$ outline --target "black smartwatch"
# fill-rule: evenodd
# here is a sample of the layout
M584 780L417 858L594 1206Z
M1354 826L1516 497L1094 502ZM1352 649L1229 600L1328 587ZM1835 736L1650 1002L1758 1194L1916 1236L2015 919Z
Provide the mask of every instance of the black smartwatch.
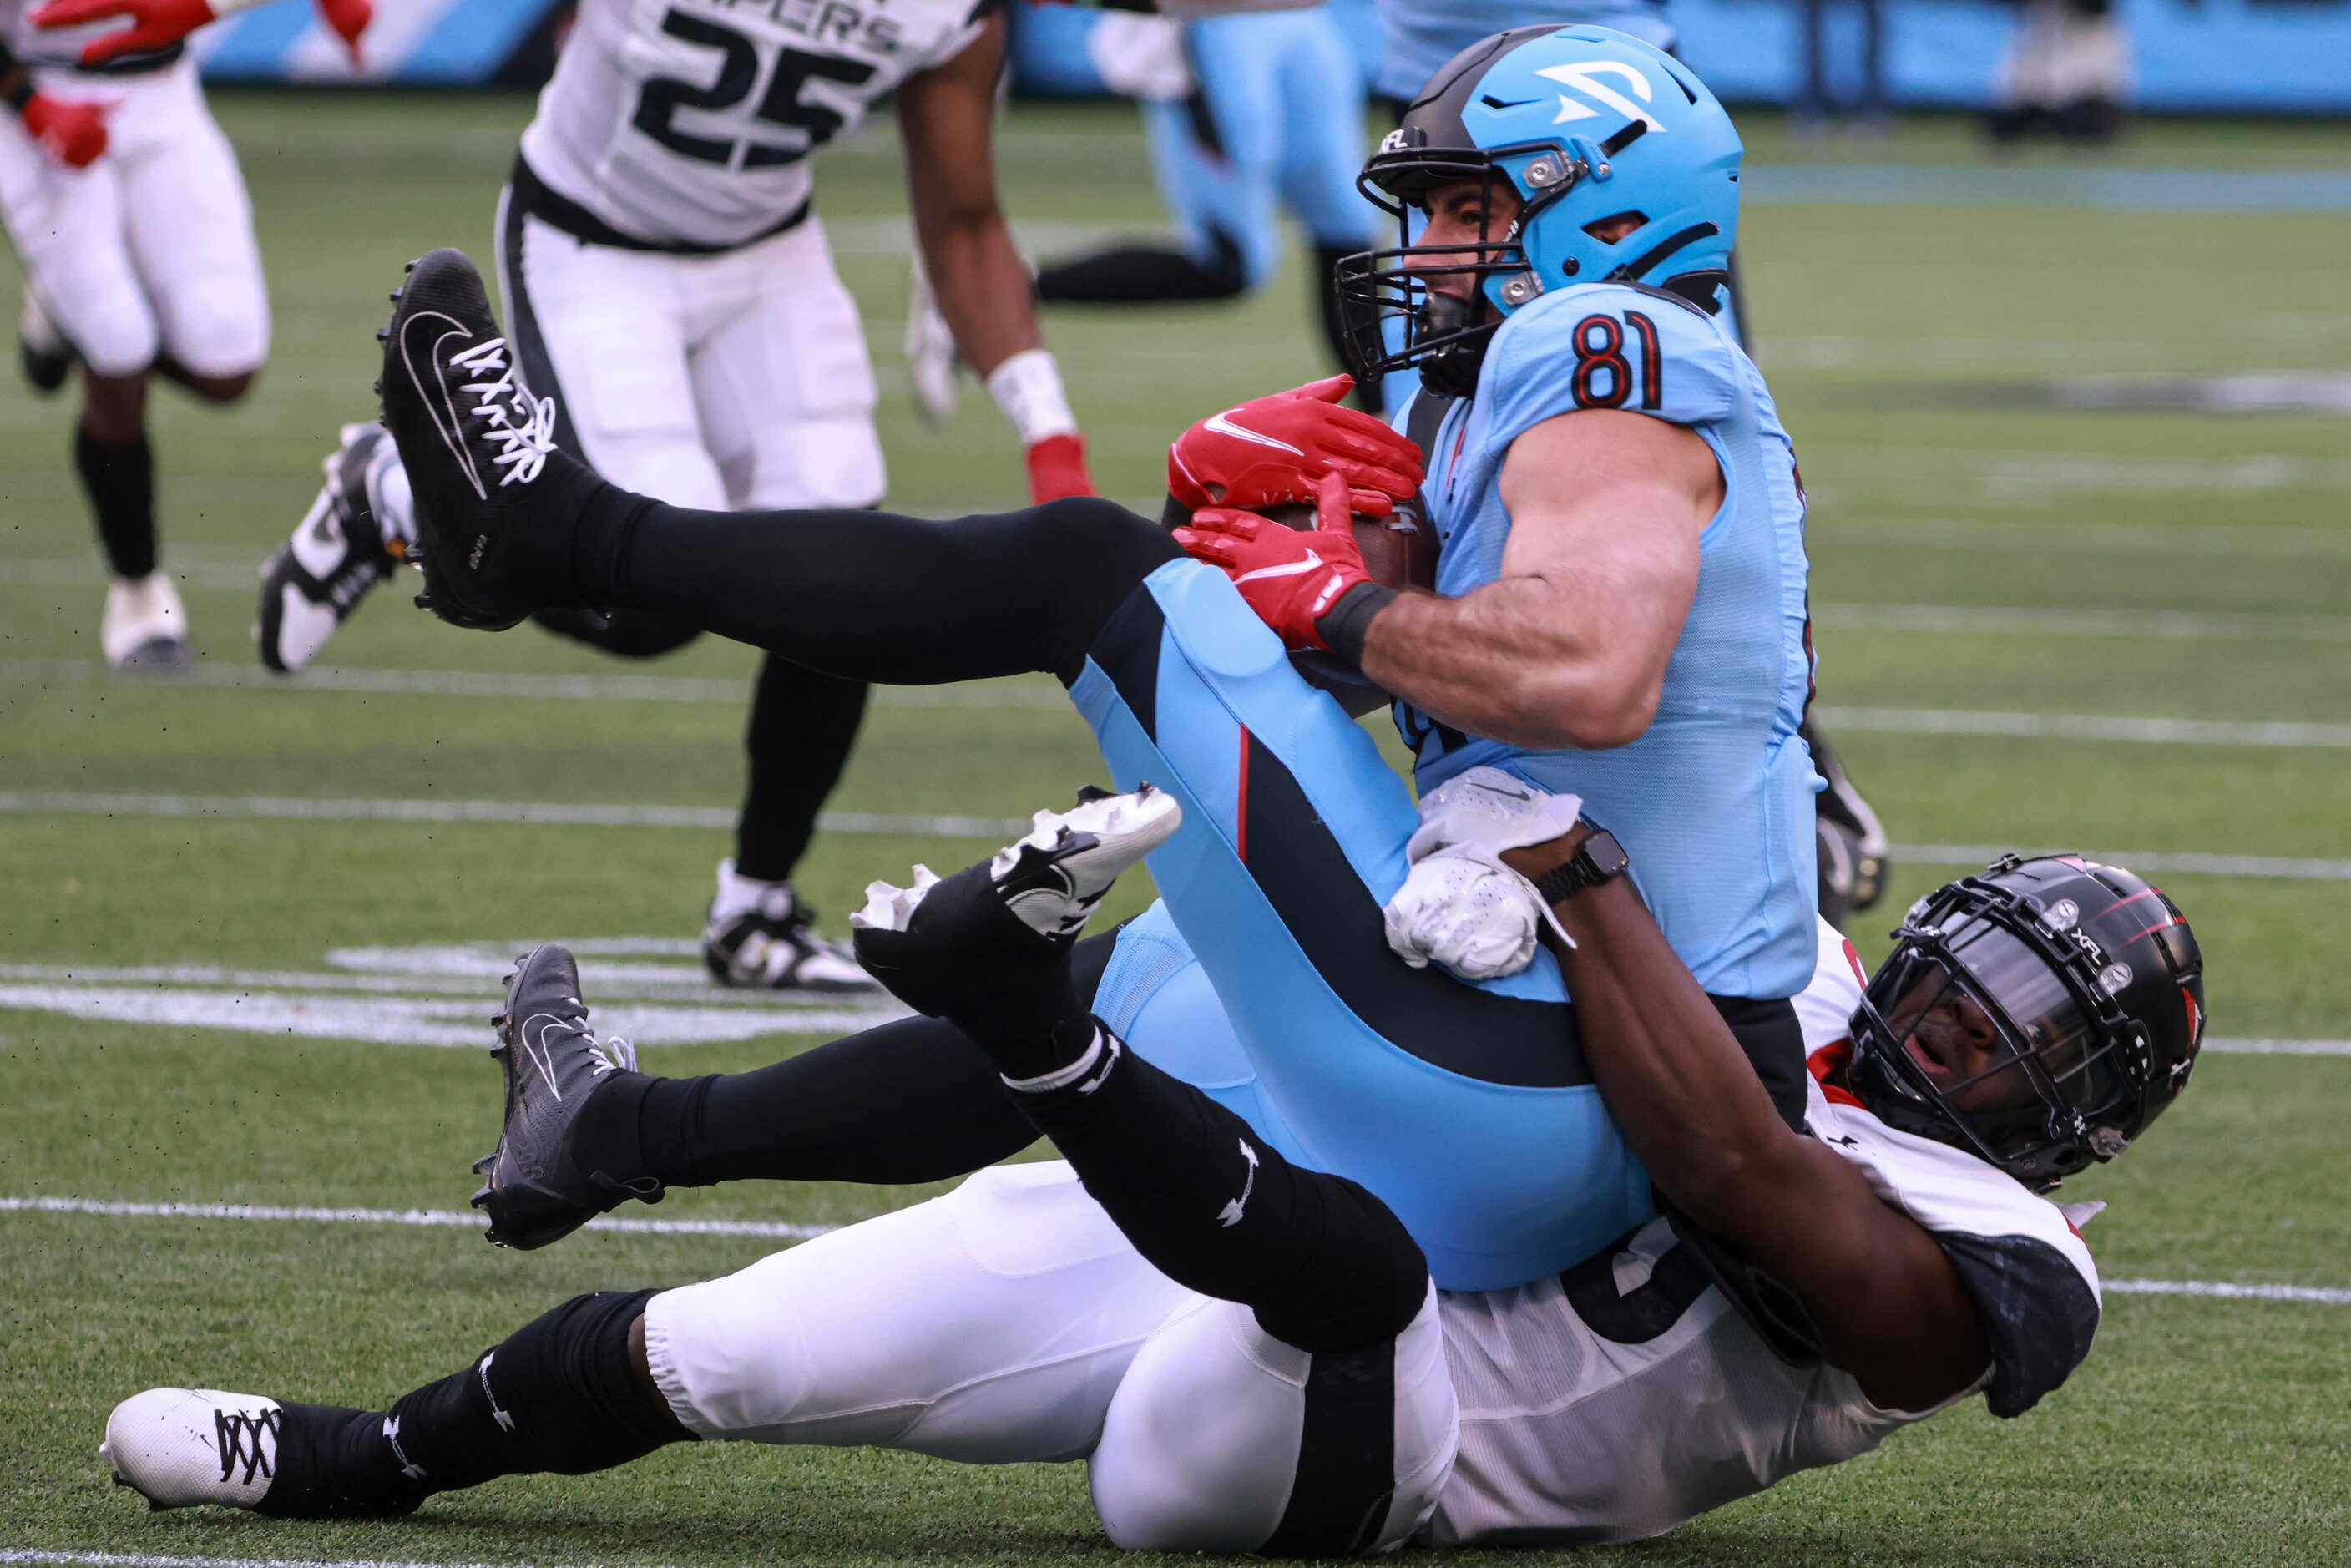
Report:
M1534 879L1534 886L1547 904L1557 905L1586 888L1621 877L1629 867L1629 858L1614 833L1595 826L1570 860Z

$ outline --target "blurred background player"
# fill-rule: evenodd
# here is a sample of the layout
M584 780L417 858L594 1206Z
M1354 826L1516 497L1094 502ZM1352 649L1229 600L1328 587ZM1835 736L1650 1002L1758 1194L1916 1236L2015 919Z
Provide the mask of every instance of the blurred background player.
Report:
M2094 143L2113 140L2123 130L2131 70L2127 37L2110 0L2022 0L2016 31L2002 66L1999 93L2002 103L1985 117L1986 130L1996 143L2010 144L2037 133L2048 133L2065 141Z
M872 378L855 304L839 278L811 201L810 154L894 91L919 240L962 357L983 371L1022 441L1032 500L1091 493L1081 444L1053 357L1040 344L1026 269L1013 250L996 193L988 126L1003 58L1003 22L991 5L944 0L776 14L714 0L683 0L652 12L620 0L587 0L523 141L498 216L499 272L520 375L551 407L555 440L632 486L687 508L870 508L885 492ZM734 856L722 863L703 940L705 964L723 984L839 990L869 983L841 950L819 937L789 880L857 736L867 691L770 656L758 675L747 735L750 775ZM316 503L266 569L256 636L265 664L289 672L309 662L374 583L388 576L416 538L408 480L380 426L348 426ZM548 628L622 657L652 657L693 640L695 629L652 616L576 610L537 617ZM188 16L184 0L96 0L152 31Z
M1343 334L1330 277L1336 259L1371 245L1374 218L1354 188L1364 154L1364 91L1356 52L1328 5L1178 18L1109 11L1088 16L1084 52L1099 86L1141 103L1156 183L1177 230L1176 243L1125 242L1043 264L1036 277L1038 298L1046 304L1113 305L1232 299L1260 287L1280 266L1284 236L1275 208L1285 204L1302 225L1313 256L1309 289L1336 363L1343 364ZM925 411L939 418L953 407L952 362L932 311L910 312L908 358Z
M42 393L59 392L78 363L83 394L72 444L73 459L111 572L99 642L108 664L117 668L183 669L194 654L176 589L159 569L154 464L146 415L149 383L157 372L207 403L230 404L243 398L267 356L271 325L248 196L235 153L206 109L195 68L176 37L141 37L87 62L83 47L109 29L88 24L104 6L37 7L27 0L0 0L0 97L14 112L0 117L0 214L26 277L19 349L25 376ZM197 0L178 0L180 10L213 14Z

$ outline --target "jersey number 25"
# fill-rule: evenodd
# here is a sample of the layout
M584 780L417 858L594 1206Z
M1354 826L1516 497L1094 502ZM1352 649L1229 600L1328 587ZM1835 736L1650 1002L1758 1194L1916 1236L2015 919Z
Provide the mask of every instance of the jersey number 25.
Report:
M716 80L708 88L674 78L655 78L645 82L632 120L634 127L675 153L703 162L731 165L740 149L742 168L771 167L799 162L830 139L844 121L841 114L828 106L803 100L802 91L812 78L861 87L875 74L875 66L864 62L786 49L780 50L765 92L752 113L753 120L802 132L797 146L754 140L744 142L695 135L678 130L673 120L678 109L721 112L744 103L758 81L761 67L760 49L750 38L730 27L673 8L663 20L663 31L684 42L721 51L721 68Z

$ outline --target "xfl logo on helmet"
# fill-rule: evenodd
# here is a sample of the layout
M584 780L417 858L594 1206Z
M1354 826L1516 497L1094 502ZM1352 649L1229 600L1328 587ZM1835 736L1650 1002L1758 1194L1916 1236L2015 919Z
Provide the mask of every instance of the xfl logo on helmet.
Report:
M1618 61L1599 60L1542 68L1534 74L1582 92L1596 102L1640 122L1651 132L1664 132L1667 127L1622 92L1593 78L1604 74L1622 79L1644 104L1653 99L1653 88L1646 75L1634 66ZM1562 93L1554 125L1599 117L1600 110Z

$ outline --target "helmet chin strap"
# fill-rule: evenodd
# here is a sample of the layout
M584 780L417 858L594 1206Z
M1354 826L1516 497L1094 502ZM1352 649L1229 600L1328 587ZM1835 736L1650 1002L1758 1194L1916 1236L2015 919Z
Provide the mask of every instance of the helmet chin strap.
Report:
M1431 289L1419 310L1418 334L1429 340L1444 340L1420 358L1416 366L1425 387L1445 397L1461 398L1474 396L1487 348L1500 321L1479 319L1491 311L1481 292L1473 292L1468 299Z

